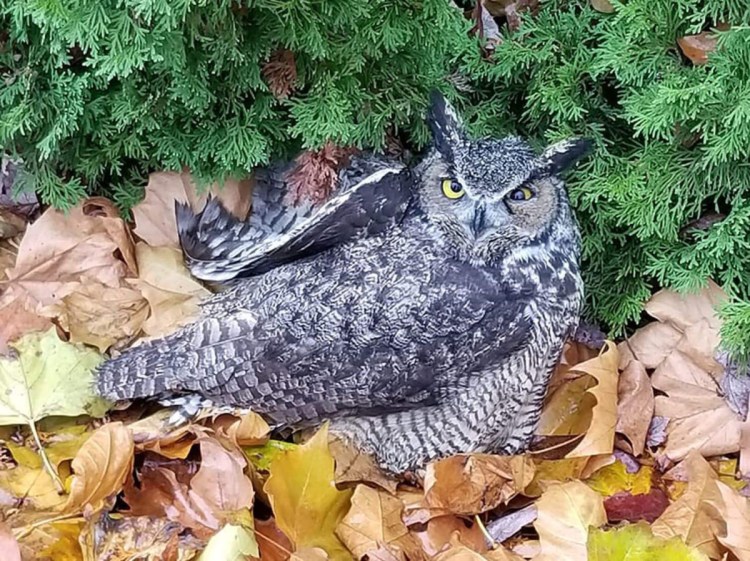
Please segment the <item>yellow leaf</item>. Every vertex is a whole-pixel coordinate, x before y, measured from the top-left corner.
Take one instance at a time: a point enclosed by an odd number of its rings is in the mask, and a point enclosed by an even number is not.
[[[31,468],[19,465],[11,469],[0,469],[0,489],[8,491],[15,499],[23,500],[25,504],[36,510],[49,510],[57,507],[66,501],[66,496],[58,493],[54,482],[49,474],[41,468]]]
[[[53,415],[74,416],[85,414],[100,416],[106,411],[106,403],[94,394],[93,369],[101,362],[101,357],[97,352],[64,342],[57,337],[55,327],[44,333],[30,333],[12,345],[18,350],[18,359],[0,359],[0,425],[15,424],[32,424],[41,418]]]
[[[551,485],[542,495],[537,502],[538,516],[534,524],[539,536],[541,551],[534,561],[587,561],[587,543],[590,526],[598,527],[608,522],[602,497],[579,480],[566,483]]]
[[[290,539],[297,549],[318,547],[325,550],[331,559],[351,560],[351,556],[344,548],[333,532],[343,518],[350,506],[351,491],[339,491],[335,486],[334,461],[328,449],[328,428],[325,424],[307,443],[293,450],[281,453],[270,465],[270,475],[264,487],[269,499],[279,527]]]
[[[134,443],[130,432],[121,422],[105,424],[94,432],[81,448],[72,463],[74,474],[67,503],[63,506],[66,513],[82,511],[87,507],[97,511],[104,507],[107,501],[121,490],[126,479],[132,471],[134,456]]]
[[[612,464],[608,465],[594,473],[586,482],[590,487],[604,496],[611,496],[619,492],[627,491],[632,495],[646,494],[650,492],[653,473],[653,469],[648,466],[641,466],[637,472],[632,474],[627,472],[626,467],[623,463],[618,460]]]
[[[697,550],[689,547],[676,537],[667,540],[654,537],[648,525],[644,523],[639,523],[605,531],[593,529],[589,535],[588,548],[588,561],[708,561],[708,557]]]
[[[244,561],[249,557],[259,557],[258,547],[252,527],[248,527],[241,525],[227,524],[209,540],[204,550],[199,557],[197,561]]]

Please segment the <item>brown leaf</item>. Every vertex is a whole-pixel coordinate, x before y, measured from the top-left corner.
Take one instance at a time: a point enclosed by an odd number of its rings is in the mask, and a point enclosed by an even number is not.
[[[635,456],[639,456],[643,453],[649,428],[654,412],[654,397],[651,382],[642,363],[634,360],[630,362],[620,374],[618,382],[618,399],[616,432],[624,435],[629,441],[632,447],[632,452]]]
[[[698,450],[706,456],[717,455],[739,451],[743,422],[730,408],[718,392],[718,383],[710,374],[697,365],[686,355],[679,351],[674,351],[661,363],[652,376],[652,386],[667,395],[658,395],[655,400],[655,415],[669,417],[667,444],[663,453],[674,462],[686,457],[691,450]]]
[[[597,11],[604,13],[614,13],[614,6],[607,0],[591,0],[591,6]]]
[[[337,484],[368,482],[375,484],[392,494],[396,493],[398,482],[395,478],[380,469],[372,457],[355,447],[340,439],[332,438],[329,443],[329,449],[335,461],[335,480]]]
[[[724,503],[718,487],[718,476],[696,450],[687,456],[684,462],[688,472],[689,480],[686,491],[652,524],[653,535],[660,538],[667,539],[677,536],[689,546],[696,547],[711,558],[721,557],[720,549],[715,536],[721,531],[723,522],[715,507]]]
[[[488,549],[487,541],[479,525],[457,516],[449,515],[434,518],[428,521],[424,530],[419,531],[411,530],[412,534],[419,542],[427,556],[432,557],[456,544],[461,544],[476,552],[485,553]]]
[[[426,559],[419,545],[402,521],[403,505],[399,499],[383,491],[376,490],[365,485],[357,485],[351,500],[351,508],[336,528],[336,534],[357,559],[364,557],[372,558],[373,553],[386,546],[397,559],[416,561],[420,559]]]
[[[567,483],[551,485],[537,501],[538,515],[534,525],[539,535],[541,550],[535,561],[585,561],[587,557],[587,539],[590,526],[599,527],[608,521],[601,496],[580,481],[572,481]]]
[[[255,520],[256,537],[262,561],[287,561],[293,548],[292,544],[285,534],[280,530],[273,519],[267,520]]]
[[[709,32],[703,32],[698,34],[685,36],[677,39],[678,44],[684,55],[696,65],[702,65],[707,64],[710,53],[716,51],[717,41],[717,37],[713,34]]]
[[[209,435],[210,429],[194,423],[185,424],[175,428],[169,421],[173,413],[171,409],[163,409],[128,425],[133,437],[137,451],[152,451],[164,457],[172,459],[185,459],[199,437]]]
[[[225,414],[221,415],[214,419],[210,425],[220,439],[226,439],[235,446],[259,446],[264,444],[269,440],[270,428],[266,421],[259,415],[249,410],[239,418],[237,416]]]
[[[534,474],[534,464],[528,456],[505,457],[485,454],[458,455],[430,463],[427,467],[424,483],[425,493],[425,501],[429,507],[455,514],[472,515],[487,511],[507,502],[526,487],[532,481]]]
[[[434,558],[434,561],[521,561],[522,557],[511,551],[499,546],[495,549],[483,554],[481,554],[464,546],[458,545],[440,554]]]
[[[723,502],[712,504],[723,520],[727,531],[721,530],[716,537],[722,545],[734,554],[738,561],[750,561],[750,504],[747,498],[742,496],[733,489],[719,480],[716,485]]]
[[[289,203],[298,204],[304,200],[308,200],[317,205],[328,199],[333,190],[338,186],[338,170],[347,165],[350,157],[355,150],[351,148],[341,147],[329,142],[317,151],[305,151],[295,159],[295,167],[290,170],[286,177],[289,188]]]
[[[183,529],[179,524],[163,518],[137,517],[115,517],[103,516],[96,520],[95,524],[82,536],[93,555],[92,559],[103,560],[125,560],[136,559],[140,561],[176,561],[180,559],[192,559],[202,548],[202,542],[183,534]]]
[[[29,331],[49,326],[49,320],[40,317],[42,308],[53,304],[80,289],[81,285],[93,282],[112,288],[120,287],[122,278],[137,273],[131,236],[121,218],[93,210],[104,208],[104,198],[86,201],[66,213],[50,209],[28,228],[21,242],[14,267],[7,271],[8,281],[6,290],[0,299],[3,318],[10,317],[10,321],[5,322],[0,337],[0,346]]]
[[[197,315],[199,301],[210,294],[208,290],[194,280],[185,266],[180,251],[169,247],[152,247],[140,241],[135,248],[140,273],[139,278],[130,281],[132,285],[140,291],[148,302],[151,311],[149,318],[143,323],[143,330],[149,337],[162,337],[191,321]]]
[[[183,171],[182,173],[170,172],[159,172],[150,174],[144,200],[132,208],[136,226],[133,232],[150,246],[165,246],[180,248],[175,217],[175,201],[189,202],[195,212],[202,210],[209,194],[219,198],[227,209],[242,221],[246,218],[251,205],[253,180],[249,179],[239,181],[228,178],[222,187],[215,183],[206,191],[198,195],[195,184],[189,172]]]
[[[60,324],[70,335],[70,341],[74,343],[83,343],[95,346],[103,353],[113,345],[120,346],[133,340],[139,332],[148,315],[148,303],[138,291],[125,287],[112,288],[96,282],[80,284],[76,291],[66,296],[60,301],[42,310],[42,314],[51,318],[57,318]]]
[[[188,474],[177,475],[175,471],[159,466],[144,466],[139,473],[140,488],[129,482],[125,490],[125,499],[132,514],[139,516],[165,517],[194,530],[197,535],[206,538],[218,530],[233,512],[252,507],[254,495],[252,484],[244,472],[246,460],[239,451],[225,449],[216,439],[204,437],[199,440],[202,461],[198,470],[187,482]]]
[[[0,520],[0,549],[3,553],[3,561],[21,561],[21,553],[19,545],[8,527]]]
[[[108,501],[121,490],[125,481],[132,471],[134,456],[134,446],[130,431],[120,422],[105,424],[95,431],[82,446],[72,462],[73,475],[68,500],[62,509],[66,512],[71,513],[90,509],[95,512],[104,508]]]
[[[73,479],[70,485],[70,494],[63,510],[70,513],[90,509],[95,512],[102,509],[111,498],[119,492],[133,469],[133,440],[127,428],[121,423],[109,423],[98,428],[86,441],[73,459]]]
[[[200,469],[190,482],[190,490],[191,496],[199,495],[216,513],[226,513],[235,511],[245,508],[252,509],[254,494],[251,482],[244,472],[247,462],[243,454],[238,450],[229,450],[223,447],[217,440],[210,438],[202,438],[199,442],[202,459]]]
[[[278,99],[285,99],[293,92],[296,86],[297,76],[297,71],[294,53],[286,49],[280,49],[273,53],[270,58],[262,67],[262,73],[274,97]]]

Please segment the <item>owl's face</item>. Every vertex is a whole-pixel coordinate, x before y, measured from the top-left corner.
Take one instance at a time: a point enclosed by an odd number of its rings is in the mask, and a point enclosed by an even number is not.
[[[551,229],[562,221],[574,228],[563,183],[556,175],[588,151],[588,143],[580,138],[553,144],[538,157],[525,141],[515,137],[474,140],[467,135],[457,114],[442,96],[434,96],[429,121],[434,141],[434,147],[415,170],[419,184],[420,203],[428,218],[445,239],[446,244],[459,256],[473,262],[488,263],[515,248],[523,248],[548,239],[552,234]]]

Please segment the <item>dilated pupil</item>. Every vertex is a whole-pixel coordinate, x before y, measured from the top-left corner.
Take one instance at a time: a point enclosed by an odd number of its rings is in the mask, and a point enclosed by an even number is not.
[[[526,197],[524,192],[522,190],[518,189],[519,190],[516,190],[511,193],[511,197],[513,200],[520,201],[525,200]]]
[[[456,181],[451,181],[450,185],[450,189],[455,193],[460,193],[462,190],[462,186]]]

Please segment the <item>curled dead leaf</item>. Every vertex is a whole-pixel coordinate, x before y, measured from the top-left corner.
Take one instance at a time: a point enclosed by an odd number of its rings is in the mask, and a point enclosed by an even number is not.
[[[650,379],[647,374],[644,366],[639,361],[631,360],[620,374],[618,384],[617,424],[615,430],[627,438],[632,448],[632,452],[636,457],[643,453],[646,443],[646,439],[654,412],[654,397]]]
[[[104,508],[109,501],[121,490],[127,478],[132,471],[134,458],[134,443],[130,432],[121,422],[105,424],[95,431],[82,446],[73,460],[72,467],[74,473],[67,502],[62,511],[69,513],[82,511],[86,509],[96,512]]]
[[[485,454],[457,455],[431,463],[427,467],[424,483],[426,504],[431,508],[440,509],[450,514],[473,515],[487,511],[507,502],[526,487],[534,478],[534,464],[528,456],[516,456],[508,457]]]

